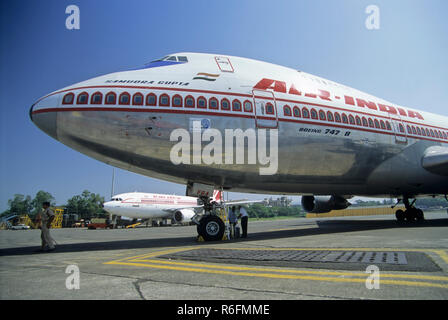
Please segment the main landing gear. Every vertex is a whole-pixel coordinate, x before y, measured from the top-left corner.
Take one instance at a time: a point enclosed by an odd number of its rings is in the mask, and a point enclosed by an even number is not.
[[[396,218],[398,222],[406,221],[410,222],[417,221],[423,221],[424,219],[424,214],[422,210],[415,207],[414,206],[416,199],[410,203],[409,204],[409,200],[408,196],[403,198],[403,202],[404,204],[406,209],[404,211],[400,209],[396,211]]]

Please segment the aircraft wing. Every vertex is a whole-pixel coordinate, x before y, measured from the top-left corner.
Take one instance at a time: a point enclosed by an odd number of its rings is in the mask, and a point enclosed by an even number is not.
[[[448,176],[448,148],[439,146],[433,146],[428,148],[425,152],[424,156],[422,158],[422,167],[429,171],[429,172],[441,175]]]
[[[264,200],[250,200],[245,199],[241,200],[234,200],[217,202],[226,207],[231,206],[235,206],[248,204],[255,203],[264,203]],[[180,210],[185,209],[203,209],[203,205],[199,205],[195,206],[191,206],[172,208],[168,208],[162,210],[169,213],[173,213]]]
[[[263,203],[266,201],[262,200],[250,200],[244,199],[242,200],[238,200],[222,201],[221,204],[227,207],[228,206],[235,206],[248,204],[255,203]]]
[[[183,207],[169,208],[162,209],[162,211],[169,213],[173,213],[180,210],[187,209],[193,209],[191,210],[199,209],[203,209],[203,207],[202,205],[199,205],[195,206],[187,206]]]

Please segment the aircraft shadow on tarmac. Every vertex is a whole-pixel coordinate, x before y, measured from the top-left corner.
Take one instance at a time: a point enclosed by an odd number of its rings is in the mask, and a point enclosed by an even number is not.
[[[300,224],[290,224],[286,230],[271,231],[251,232],[249,223],[249,233],[248,238],[231,240],[227,243],[245,242],[315,235],[322,235],[361,231],[400,228],[398,229],[409,228],[442,227],[448,227],[448,219],[445,218],[441,219],[433,219],[420,222],[405,222],[399,223],[394,220],[335,220],[315,221],[316,227],[303,229],[289,229],[298,226],[306,226],[310,223]],[[98,242],[92,242],[68,244],[58,244],[54,253],[83,252],[133,249],[156,248],[183,246],[215,244],[220,242],[196,242],[194,236],[182,237],[154,239],[144,239]],[[37,252],[39,246],[21,247],[0,249],[0,256],[9,256],[24,255],[43,254]],[[290,246],[294,246],[293,242]]]

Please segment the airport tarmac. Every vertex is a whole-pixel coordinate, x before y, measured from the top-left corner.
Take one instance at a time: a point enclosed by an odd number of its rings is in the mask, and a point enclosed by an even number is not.
[[[196,226],[182,226],[106,230],[68,229],[52,229],[52,234],[58,244],[56,251],[49,253],[36,253],[40,243],[40,230],[0,230],[0,299],[177,299],[201,300],[210,299],[226,300],[267,299],[281,300],[294,299],[448,299],[448,216],[446,212],[427,212],[423,223],[399,223],[391,216],[374,216],[275,220],[271,221],[249,221],[249,238],[216,242],[196,242]],[[74,273],[65,273],[69,265],[75,265],[79,270],[79,289],[66,289],[74,284]],[[379,289],[365,284],[374,274],[365,271],[369,266],[379,273]]]

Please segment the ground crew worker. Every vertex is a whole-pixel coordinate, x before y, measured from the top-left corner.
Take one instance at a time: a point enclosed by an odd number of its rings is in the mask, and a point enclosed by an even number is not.
[[[242,234],[242,238],[247,238],[248,217],[248,214],[245,208],[241,206],[239,206],[239,216],[241,219]]]
[[[50,232],[51,224],[55,217],[54,212],[49,208],[51,203],[47,202],[43,202],[42,206],[44,210],[41,215],[40,221],[41,223],[41,238],[42,240],[41,251],[51,251],[55,249],[55,242],[53,238],[51,237]]]
[[[235,236],[235,227],[237,223],[236,207],[234,206],[230,208],[229,209],[228,215],[230,227],[230,237],[232,240]]]

